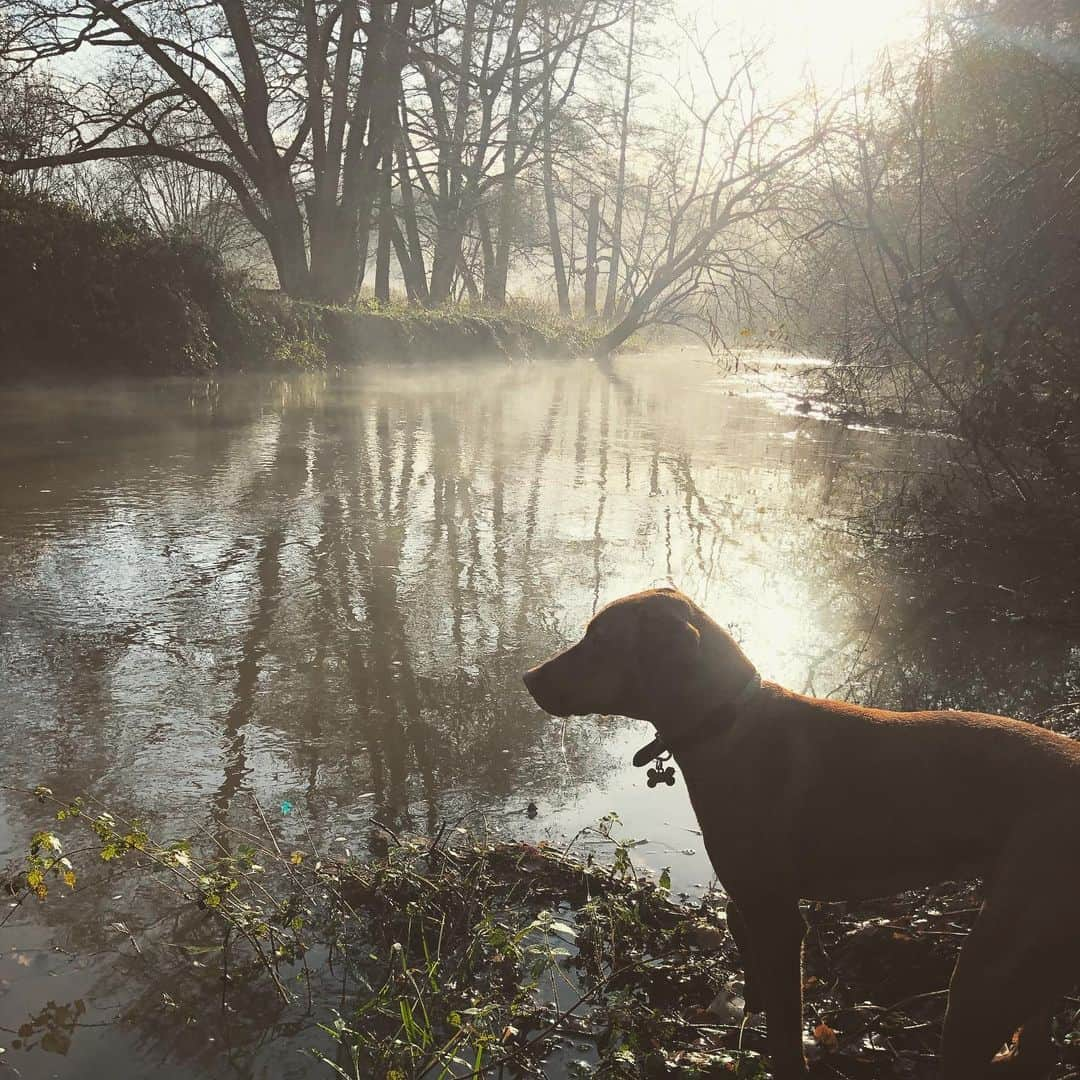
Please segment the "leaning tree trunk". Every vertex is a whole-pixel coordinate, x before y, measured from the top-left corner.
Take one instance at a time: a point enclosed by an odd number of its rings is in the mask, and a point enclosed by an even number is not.
[[[647,322],[654,304],[662,295],[686,270],[694,261],[690,256],[681,263],[670,262],[658,270],[651,281],[633,301],[612,329],[594,344],[594,354],[598,357],[608,356],[616,350]]]
[[[616,351],[623,344],[639,329],[642,324],[644,312],[637,313],[633,304],[624,316],[607,334],[595,342],[593,352],[596,357],[605,357]]]

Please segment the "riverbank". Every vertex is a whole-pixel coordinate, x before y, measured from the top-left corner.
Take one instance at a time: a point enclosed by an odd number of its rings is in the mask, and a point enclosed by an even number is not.
[[[587,354],[598,332],[586,324],[561,318],[542,308],[517,303],[498,310],[468,304],[432,309],[401,303],[381,304],[373,300],[362,300],[350,308],[326,306],[290,300],[278,293],[249,294],[247,301],[277,328],[276,352],[270,358],[270,364],[343,368],[363,362],[402,364],[497,359],[566,359]]]
[[[182,375],[252,371],[308,371],[370,363],[397,363],[484,358],[527,359],[586,355],[597,330],[522,303],[495,310],[469,304],[437,309],[362,301],[349,309],[296,301],[276,292],[251,288],[210,250],[192,240],[156,237],[128,219],[96,217],[77,207],[0,187],[0,382],[121,375]]]
[[[763,1018],[743,1015],[741,962],[727,928],[723,894],[712,889],[693,905],[673,896],[667,871],[654,875],[633,860],[634,839],[618,837],[614,815],[578,835],[566,848],[472,835],[444,825],[434,837],[408,837],[373,821],[368,859],[289,840],[261,807],[248,824],[203,840],[157,843],[137,821],[122,821],[88,801],[57,805],[47,788],[31,794],[54,808],[52,822],[33,836],[26,868],[4,886],[15,912],[22,903],[52,904],[54,895],[83,886],[84,862],[123,867],[108,888],[158,893],[159,915],[140,931],[120,922],[142,964],[201,967],[197,981],[175,979],[168,1003],[178,1025],[212,1029],[219,994],[208,985],[220,975],[220,1008],[242,1015],[269,990],[277,998],[276,1023],[314,1014],[326,1038],[309,1053],[335,1075],[416,1078],[452,1073],[477,1077],[506,1069],[537,1076],[603,1075],[629,1077],[732,1075],[747,1080],[767,1080]],[[979,908],[978,890],[970,884],[951,884],[867,904],[814,904],[806,908],[806,1041],[815,1076],[931,1080],[940,1068],[937,1057],[950,973]],[[1060,1058],[1080,1064],[1080,1034],[1074,1002],[1064,1001],[1054,1022]],[[152,929],[163,922],[173,928],[167,942]],[[595,853],[582,858],[578,842]]]
[[[1062,628],[1073,634],[1080,628],[1080,569],[1074,556],[1080,539],[1080,440],[1077,433],[1075,395],[1042,393],[1028,402],[1006,396],[1001,383],[989,383],[976,391],[959,391],[948,406],[918,398],[900,405],[884,391],[866,395],[851,379],[842,362],[820,362],[798,371],[793,386],[786,388],[792,415],[853,429],[930,439],[942,450],[936,468],[916,477],[881,499],[869,499],[847,525],[871,547],[888,547],[899,565],[916,576],[951,566],[954,580],[978,583],[993,615]]]

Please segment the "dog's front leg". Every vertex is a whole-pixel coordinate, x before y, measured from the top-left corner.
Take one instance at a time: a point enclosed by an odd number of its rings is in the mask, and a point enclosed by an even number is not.
[[[755,997],[765,1009],[767,1024],[767,1041],[774,1077],[778,1080],[801,1080],[808,1075],[803,1048],[802,1023],[802,949],[806,928],[796,900],[779,900],[775,897],[755,897],[739,895],[737,901],[752,958]]]
[[[760,984],[756,973],[757,961],[754,955],[748,928],[739,908],[734,900],[729,900],[726,910],[728,928],[735,942],[744,972],[744,992],[745,1012],[751,1014],[761,1012],[764,1008],[760,993]]]

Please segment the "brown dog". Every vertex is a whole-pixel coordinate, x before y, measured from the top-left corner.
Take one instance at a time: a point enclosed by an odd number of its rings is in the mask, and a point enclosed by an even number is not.
[[[807,1076],[802,1040],[801,957],[804,927],[799,899],[831,901],[866,899],[950,879],[984,876],[987,898],[953,973],[943,1041],[944,1080],[975,1080],[999,1074],[1042,1076],[1053,1063],[1048,1007],[1080,977],[1080,743],[1010,718],[955,711],[899,713],[803,696],[759,679],[753,665],[730,636],[687,597],[672,588],[636,593],[608,605],[591,621],[583,640],[526,673],[525,684],[540,707],[555,715],[618,714],[646,720],[658,729],[657,746],[670,748],[685,778],[713,868],[735,906],[728,917],[747,970],[747,1008],[767,1011],[769,1051],[777,1080]],[[1022,1025],[1019,1050],[1005,1060],[994,1055]]]

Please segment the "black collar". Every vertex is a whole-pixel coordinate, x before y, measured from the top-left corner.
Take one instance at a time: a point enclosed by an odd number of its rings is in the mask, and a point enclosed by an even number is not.
[[[733,718],[737,708],[748,703],[760,690],[762,683],[760,675],[755,671],[743,688],[730,702],[720,705],[709,713],[710,719],[718,722],[708,724],[697,731],[674,737],[665,738],[658,735],[635,753],[632,764],[636,767],[643,767],[666,753],[689,748],[714,736],[719,733],[722,721]]]

